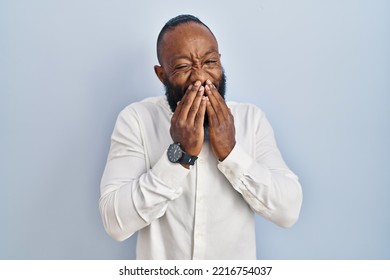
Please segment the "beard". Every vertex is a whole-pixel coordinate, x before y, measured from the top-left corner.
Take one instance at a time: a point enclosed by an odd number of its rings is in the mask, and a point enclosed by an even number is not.
[[[168,103],[173,113],[174,112],[175,112],[177,105],[177,104],[183,97],[187,89],[187,88],[184,89],[177,85],[175,85],[169,82],[167,78],[164,81],[165,93]],[[219,93],[223,99],[225,99],[226,87],[226,76],[224,72],[222,70],[222,74],[220,79],[216,88]],[[209,121],[208,117],[207,112],[206,112],[204,120],[204,128],[208,128]],[[202,85],[205,86],[205,83]]]

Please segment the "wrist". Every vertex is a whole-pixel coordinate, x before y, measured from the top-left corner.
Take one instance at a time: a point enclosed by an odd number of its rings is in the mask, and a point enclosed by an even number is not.
[[[190,165],[181,163],[181,167],[182,166],[187,169],[190,169]]]
[[[175,143],[170,145],[167,151],[167,155],[169,160],[173,163],[179,163],[183,165],[184,167],[189,168],[190,165],[194,165],[196,160],[197,160],[197,156],[194,156],[189,154],[182,150],[180,144]]]
[[[230,154],[234,148],[236,143],[234,141],[234,144],[229,148],[227,148],[224,150],[217,156],[219,161],[221,162],[227,158]]]

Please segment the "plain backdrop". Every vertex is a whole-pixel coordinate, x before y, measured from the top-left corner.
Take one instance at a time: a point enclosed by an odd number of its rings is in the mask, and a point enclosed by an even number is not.
[[[155,45],[158,33],[167,20],[179,14],[188,13],[196,15],[212,29],[218,40],[228,81],[227,99],[253,103],[264,110],[274,129],[279,147],[289,167],[299,176],[303,187],[304,201],[299,222],[292,229],[283,229],[257,216],[257,250],[259,259],[390,259],[390,126],[390,0],[337,0],[320,1],[298,0],[199,1],[51,0],[0,0],[0,259],[134,259],[135,236],[121,243],[112,240],[104,231],[98,210],[99,186],[109,147],[112,130],[118,113],[128,104],[146,97],[163,94],[163,87],[155,76],[153,66],[157,63]]]

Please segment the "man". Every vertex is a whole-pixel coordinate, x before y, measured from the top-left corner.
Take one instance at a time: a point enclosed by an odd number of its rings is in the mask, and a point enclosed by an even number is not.
[[[126,107],[120,114],[113,132],[111,146],[101,185],[100,209],[106,231],[116,240],[123,241],[138,231],[137,259],[256,259],[255,230],[254,212],[283,227],[291,227],[298,219],[302,198],[301,187],[296,176],[286,166],[275,143],[272,129],[261,110],[252,105],[225,102],[225,75],[221,64],[217,41],[210,29],[197,18],[189,15],[182,15],[170,20],[161,30],[157,43],[157,53],[160,66],[155,66],[156,75],[166,87],[166,96],[149,98]]]

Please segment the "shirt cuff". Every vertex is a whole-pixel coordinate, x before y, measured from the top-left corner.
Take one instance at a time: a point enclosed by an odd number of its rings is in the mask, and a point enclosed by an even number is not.
[[[169,161],[167,154],[167,149],[158,162],[153,166],[151,171],[153,175],[160,179],[165,185],[175,187],[173,188],[178,189],[181,187],[181,183],[189,173],[191,169],[187,169],[178,163],[173,163]]]
[[[244,181],[244,177],[247,179],[252,179],[252,180],[262,184],[269,185],[271,181],[271,174],[268,168],[257,163],[256,164],[255,160],[242,148],[237,143],[227,158],[218,164],[219,169],[233,185],[235,187],[242,184],[239,183]]]

